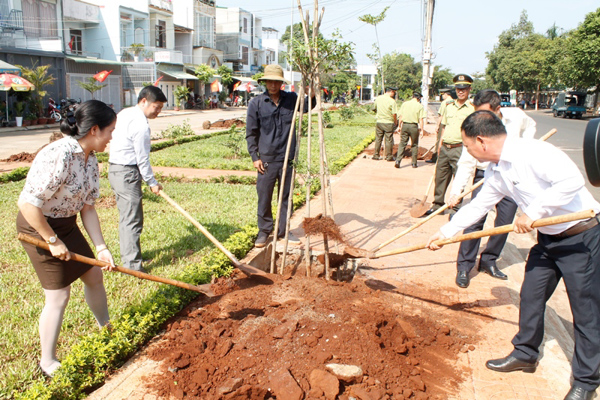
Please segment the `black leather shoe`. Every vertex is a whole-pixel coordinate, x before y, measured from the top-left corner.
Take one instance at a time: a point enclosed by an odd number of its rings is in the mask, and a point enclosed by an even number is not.
[[[485,265],[481,265],[480,263],[478,270],[479,272],[483,272],[495,278],[503,280],[507,280],[508,279],[507,275],[502,272],[494,265],[487,266]]]
[[[396,159],[395,164],[395,168],[400,168],[401,164],[401,160],[400,159]]]
[[[386,161],[391,162],[395,161],[395,158],[393,157],[388,157],[387,156]]]
[[[437,159],[438,158],[432,157],[431,159],[424,161],[427,163],[436,163]]]
[[[458,271],[456,277],[456,281],[455,281],[457,285],[458,286],[462,288],[466,288],[468,287],[470,282],[469,278],[468,273],[467,271]]]
[[[259,233],[257,238],[255,242],[255,247],[258,248],[262,248],[266,246],[268,238],[269,235],[267,235],[263,233]]]
[[[564,399],[565,400],[591,400],[596,397],[595,395],[595,391],[587,391],[579,387],[573,386],[572,386],[570,391],[568,393]]]
[[[511,355],[501,359],[490,360],[486,362],[486,368],[499,372],[507,372],[518,371],[520,370],[524,372],[531,373],[535,372],[538,363],[533,361],[533,363],[520,360]]]
[[[437,211],[438,208],[436,208],[432,207],[423,214],[423,217],[428,216],[432,214],[436,211]]]

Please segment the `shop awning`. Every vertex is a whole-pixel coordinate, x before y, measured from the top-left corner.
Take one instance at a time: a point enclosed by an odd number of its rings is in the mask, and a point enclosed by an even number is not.
[[[232,76],[233,79],[239,81],[240,81],[243,83],[248,83],[248,82],[252,83],[256,83],[256,81],[249,77],[236,76]]]
[[[21,71],[20,68],[17,67],[6,62],[0,60],[0,73],[8,73],[18,75],[20,75]]]
[[[66,56],[66,59],[73,61],[77,63],[103,64],[104,65],[131,65],[131,63],[127,63],[109,60],[108,60],[93,58],[80,57]]]
[[[163,74],[168,75],[174,78],[184,80],[182,79],[193,80],[198,80],[198,78],[194,75],[189,74],[183,71],[164,71],[159,69],[158,72],[162,73]]]

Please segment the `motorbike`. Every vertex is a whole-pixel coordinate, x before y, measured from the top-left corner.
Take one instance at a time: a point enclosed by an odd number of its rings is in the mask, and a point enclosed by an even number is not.
[[[57,105],[55,101],[51,98],[49,99],[48,110],[48,115],[57,122],[59,122],[62,120],[62,116],[60,110],[60,105]]]

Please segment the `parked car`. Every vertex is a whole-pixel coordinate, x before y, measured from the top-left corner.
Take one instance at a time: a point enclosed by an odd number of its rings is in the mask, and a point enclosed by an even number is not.
[[[501,99],[501,104],[500,102],[501,107],[509,107],[513,104],[511,104],[510,95],[508,94],[502,94],[500,95]]]
[[[558,96],[552,105],[553,117],[574,118],[581,118],[586,111],[584,104],[587,93],[582,92],[565,92],[557,94]]]

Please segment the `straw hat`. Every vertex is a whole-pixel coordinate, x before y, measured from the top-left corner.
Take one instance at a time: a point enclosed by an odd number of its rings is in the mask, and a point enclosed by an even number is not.
[[[283,70],[281,66],[276,64],[268,65],[264,68],[264,75],[258,80],[259,82],[268,80],[272,80],[284,82],[287,84],[291,83],[284,78]]]

